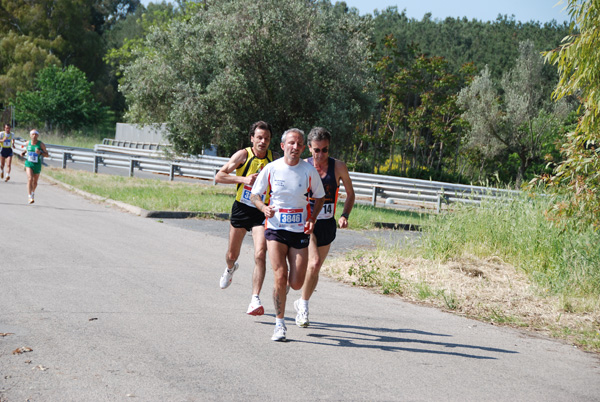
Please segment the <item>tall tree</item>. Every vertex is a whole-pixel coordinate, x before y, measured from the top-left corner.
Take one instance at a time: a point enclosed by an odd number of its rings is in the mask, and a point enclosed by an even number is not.
[[[571,33],[558,48],[546,53],[546,60],[558,66],[560,80],[553,94],[556,100],[571,95],[577,95],[583,103],[583,113],[574,132],[570,133],[562,150],[564,161],[558,164],[552,176],[543,178],[550,189],[560,196],[554,208],[559,217],[574,217],[576,224],[583,228],[593,226],[596,230],[600,229],[600,160],[597,147],[600,143],[600,82],[597,75],[600,70],[600,54],[598,50],[598,37],[600,37],[600,5],[598,1],[567,0],[567,9],[571,19]]]
[[[370,99],[363,89],[369,78],[367,37],[368,29],[357,14],[348,11],[345,7],[333,6],[327,1],[313,2],[294,0],[283,2],[272,0],[209,0],[187,10],[184,18],[174,20],[167,29],[154,29],[146,38],[144,49],[138,50],[138,58],[125,69],[121,88],[129,104],[129,119],[139,123],[167,122],[171,134],[170,139],[178,151],[198,153],[209,143],[216,141],[225,155],[244,143],[248,125],[259,119],[269,121],[278,133],[293,126],[309,129],[314,125],[326,126],[336,137],[336,145],[349,144],[357,121],[369,113]]]
[[[564,105],[550,110],[542,96],[540,81],[543,60],[531,41],[526,41],[519,44],[520,55],[515,67],[504,75],[501,81],[502,95],[495,87],[487,68],[466,88],[462,89],[458,98],[458,103],[465,110],[463,117],[470,123],[469,141],[471,146],[477,147],[487,156],[497,156],[503,151],[516,154],[520,162],[515,182],[518,186],[523,179],[526,169],[535,158],[540,157],[540,150],[545,140],[544,135],[548,133],[547,125],[551,123],[554,116],[564,118],[567,111]]]

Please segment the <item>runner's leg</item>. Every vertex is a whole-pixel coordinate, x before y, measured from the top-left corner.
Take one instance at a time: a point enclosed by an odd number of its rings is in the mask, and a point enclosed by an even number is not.
[[[247,231],[245,228],[235,228],[230,223],[229,240],[228,249],[226,255],[226,260],[227,268],[230,269],[233,267],[239,256],[242,243]]]
[[[327,256],[331,246],[331,244],[325,246],[317,247],[317,238],[312,234],[309,246],[309,261],[305,280],[302,289],[302,300],[309,300],[313,293],[317,285],[319,277],[320,270]]]
[[[289,284],[292,289],[297,290],[301,288],[304,282],[305,278],[308,260],[308,248],[298,249],[290,248],[288,252],[288,257],[290,268]]]
[[[254,257],[255,263],[252,280],[253,280],[253,295],[258,295],[260,294],[266,273],[266,261],[267,243],[264,235],[265,227],[261,225],[262,226],[256,226],[252,228],[252,234],[254,245]]]
[[[273,300],[277,318],[283,319],[285,314],[286,292],[288,276],[288,267],[287,263],[288,247],[287,245],[273,240],[267,240],[267,247],[269,258],[274,274],[274,279]]]

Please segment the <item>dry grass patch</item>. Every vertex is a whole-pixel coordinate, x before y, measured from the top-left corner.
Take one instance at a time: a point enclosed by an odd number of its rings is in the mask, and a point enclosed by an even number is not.
[[[396,294],[407,300],[424,304],[495,324],[523,328],[566,340],[591,351],[600,352],[600,301],[552,295],[543,289],[537,288],[526,274],[496,257],[482,259],[467,257],[442,263],[426,259],[400,257],[391,251],[379,250],[374,252],[363,252],[329,261],[323,269],[324,273],[336,279],[358,286],[373,288],[385,294]]]

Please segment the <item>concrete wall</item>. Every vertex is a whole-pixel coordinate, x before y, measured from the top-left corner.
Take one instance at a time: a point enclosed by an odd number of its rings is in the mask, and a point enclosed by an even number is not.
[[[133,124],[117,123],[115,140],[138,142],[151,143],[168,144],[166,137],[167,130],[166,123],[141,126]]]

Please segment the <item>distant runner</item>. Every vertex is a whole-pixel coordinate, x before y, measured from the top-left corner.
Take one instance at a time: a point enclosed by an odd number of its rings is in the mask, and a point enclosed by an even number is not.
[[[14,140],[14,136],[11,130],[11,125],[7,123],[4,126],[4,131],[0,133],[0,143],[1,147],[0,158],[0,179],[4,179],[7,183],[10,179],[11,167],[12,163]],[[5,171],[5,166],[6,168],[6,174]]]
[[[266,254],[267,248],[264,233],[265,229],[264,225],[265,217],[250,200],[250,191],[259,172],[278,155],[273,153],[268,149],[272,136],[272,127],[267,123],[259,120],[250,127],[250,139],[252,146],[238,151],[232,155],[228,162],[222,167],[215,177],[216,183],[237,184],[236,196],[231,212],[228,249],[226,255],[226,268],[220,279],[220,286],[223,290],[231,284],[233,275],[239,266],[237,262],[244,237],[248,231],[252,231],[254,247],[253,295],[246,314],[255,316],[264,314],[264,309],[259,297],[264,280],[266,269]],[[229,176],[235,169],[236,177]],[[268,194],[265,199],[268,203]]]
[[[269,257],[274,275],[274,288],[273,295],[276,314],[276,324],[272,340],[277,341],[286,341],[285,309],[287,285],[296,290],[302,287],[307,269],[309,237],[314,228],[315,217],[319,212],[323,204],[324,191],[321,179],[316,169],[300,157],[305,148],[304,141],[304,133],[298,129],[289,129],[283,134],[281,146],[284,152],[284,157],[267,165],[258,176],[251,191],[251,200],[267,219],[267,228],[265,232]],[[262,198],[262,194],[270,189],[271,198],[267,205]],[[312,216],[310,210],[308,194],[312,194],[315,201]]]
[[[309,327],[308,308],[309,300],[317,286],[320,270],[328,254],[332,243],[336,236],[336,225],[335,216],[340,180],[343,184],[346,195],[343,212],[337,223],[340,228],[346,228],[348,224],[348,218],[353,207],[355,199],[355,195],[347,167],[345,163],[329,156],[331,136],[327,130],[321,127],[314,127],[308,135],[309,150],[313,156],[306,160],[317,169],[322,180],[325,192],[324,204],[317,218],[314,230],[310,237],[309,254],[309,262],[306,277],[303,285],[301,298],[294,302],[294,307],[297,313],[295,321],[298,327]],[[316,201],[311,197],[311,209]]]
[[[25,159],[25,168],[28,180],[27,182],[28,202],[30,204],[34,203],[34,194],[37,187],[38,181],[42,168],[42,161],[41,157],[49,155],[43,142],[39,141],[39,134],[37,130],[34,129],[30,131],[30,141],[27,142],[26,148],[21,154]]]

